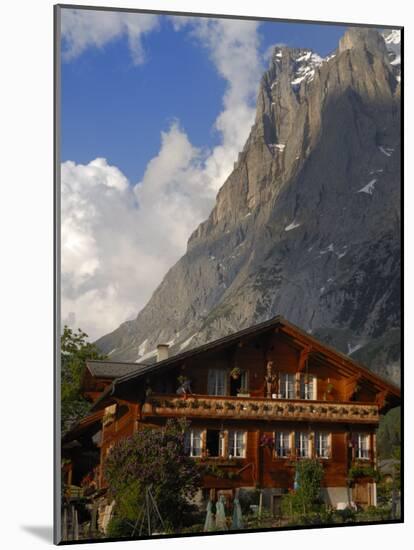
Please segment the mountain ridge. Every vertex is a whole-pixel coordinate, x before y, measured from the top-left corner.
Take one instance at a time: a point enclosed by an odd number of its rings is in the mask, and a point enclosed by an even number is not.
[[[348,353],[362,354],[364,347],[378,343],[378,350],[368,354],[368,366],[398,382],[399,363],[395,353],[395,335],[399,332],[400,230],[400,167],[399,158],[400,112],[400,71],[397,35],[393,30],[383,35],[371,29],[350,28],[343,36],[336,51],[323,59],[307,48],[276,47],[259,87],[255,122],[231,173],[219,191],[211,215],[190,235],[186,253],[168,272],[138,317],[96,341],[100,349],[115,359],[142,361],[154,359],[156,343],[169,343],[174,354],[279,314]]]

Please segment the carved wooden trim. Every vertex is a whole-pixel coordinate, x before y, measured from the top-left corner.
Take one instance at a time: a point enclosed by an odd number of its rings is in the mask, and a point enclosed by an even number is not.
[[[239,398],[194,395],[184,398],[175,396],[163,396],[159,395],[151,397],[152,410],[142,414],[143,417],[167,417],[216,418],[271,420],[324,421],[363,423],[379,423],[379,408],[377,403],[349,403],[303,400],[271,399]]]

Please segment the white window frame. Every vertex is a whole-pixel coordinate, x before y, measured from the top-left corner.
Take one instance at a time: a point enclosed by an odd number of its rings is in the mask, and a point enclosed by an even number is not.
[[[243,370],[241,371],[240,380],[240,393],[243,393],[249,389],[249,373],[247,370]]]
[[[317,390],[317,377],[311,374],[301,373],[299,383],[299,389],[300,399],[307,400],[316,400]],[[308,376],[310,382],[306,385],[305,380]]]
[[[322,431],[318,431],[314,433],[314,446],[315,454],[316,458],[329,459],[331,455],[331,434],[327,432]]]
[[[223,431],[220,431],[219,436],[219,457],[223,457],[226,456],[226,448],[227,444],[226,439],[228,436],[227,432]]]
[[[370,460],[370,433],[359,432],[355,434],[357,443],[356,450],[356,458],[360,460]]]
[[[279,376],[279,397],[282,399],[296,399],[296,377],[294,373],[287,373],[281,372]]]
[[[228,379],[229,375],[228,370],[219,368],[210,368],[208,371],[208,395],[222,396],[226,396],[228,393]],[[223,379],[220,382],[220,377]]]
[[[291,455],[291,431],[281,430],[280,431],[276,431],[274,435],[275,439],[275,455],[279,458],[289,458]],[[287,451],[284,455],[279,451],[282,449]],[[287,446],[285,445],[287,441]]]
[[[187,431],[185,435],[186,440],[185,441],[185,447],[186,453],[191,457],[197,458],[202,456],[203,448],[203,430],[196,428],[194,428]],[[197,449],[195,445],[198,439],[199,443],[199,454],[197,454]]]
[[[295,432],[295,450],[297,458],[310,458],[310,434],[307,432]]]
[[[246,432],[241,430],[228,430],[228,456],[234,458],[245,458],[246,454]]]

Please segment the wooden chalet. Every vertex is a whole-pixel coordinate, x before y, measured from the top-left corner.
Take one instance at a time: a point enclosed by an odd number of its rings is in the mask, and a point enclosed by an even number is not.
[[[202,499],[214,498],[221,494],[232,497],[236,491],[262,490],[264,504],[277,514],[281,496],[294,486],[295,461],[310,457],[319,459],[324,468],[323,497],[332,507],[345,507],[355,503],[361,506],[376,505],[376,486],[373,472],[376,467],[376,432],[381,414],[400,403],[400,390],[343,354],[322,343],[281,317],[277,317],[268,321],[169,358],[165,344],[160,350],[164,357],[152,365],[89,360],[84,377],[84,394],[93,401],[90,413],[63,437],[62,450],[67,460],[65,481],[90,491],[106,492],[103,465],[105,458],[116,442],[146,426],[161,427],[170,418],[187,418],[192,422],[186,436],[188,454],[196,460],[216,465],[223,475],[206,475],[203,479]],[[349,473],[352,466],[359,474],[350,480]]]

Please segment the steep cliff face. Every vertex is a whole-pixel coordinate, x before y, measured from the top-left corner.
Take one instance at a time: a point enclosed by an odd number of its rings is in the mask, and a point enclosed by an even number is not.
[[[281,47],[274,50],[269,70],[263,76],[258,94],[256,118],[249,137],[229,177],[218,193],[216,204],[208,219],[200,225],[189,239],[187,252],[169,271],[149,302],[134,321],[129,321],[98,341],[98,345],[114,359],[143,360],[150,358],[158,342],[170,342],[173,354],[279,314],[356,357],[368,346],[371,351],[365,359],[371,367],[398,382],[399,370],[397,353],[400,321],[400,92],[399,31],[392,31],[382,35],[374,30],[352,28],[345,33],[335,53],[323,59],[310,50]]]

